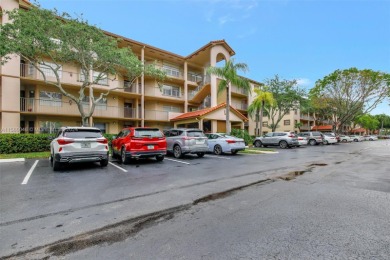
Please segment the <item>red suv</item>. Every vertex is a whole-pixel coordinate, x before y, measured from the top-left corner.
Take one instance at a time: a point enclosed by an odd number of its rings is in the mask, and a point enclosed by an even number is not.
[[[162,132],[158,128],[136,127],[128,127],[130,128],[125,128],[113,139],[111,143],[112,153],[113,158],[119,157],[121,163],[127,164],[131,159],[135,159],[152,157],[156,157],[156,161],[162,161],[167,151],[167,146],[166,139]]]

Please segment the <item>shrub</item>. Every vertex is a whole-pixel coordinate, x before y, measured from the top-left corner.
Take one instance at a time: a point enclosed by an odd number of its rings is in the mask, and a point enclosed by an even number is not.
[[[50,151],[50,146],[51,138],[49,138],[54,136],[50,134],[0,134],[0,154],[21,153],[37,152]]]
[[[253,139],[251,135],[248,132],[248,131],[241,129],[235,129],[233,128],[231,132],[231,135],[239,138],[243,138],[245,142],[246,145],[252,144],[253,143]]]

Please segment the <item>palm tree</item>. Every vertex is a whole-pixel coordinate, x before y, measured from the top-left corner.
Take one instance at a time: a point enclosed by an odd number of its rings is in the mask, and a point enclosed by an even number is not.
[[[255,130],[255,135],[257,136],[261,135],[262,131],[263,121],[263,116],[264,108],[266,104],[272,105],[275,101],[272,93],[267,91],[267,87],[266,86],[262,88],[264,89],[254,89],[256,96],[248,108],[248,113],[251,117],[255,116],[256,125]],[[259,127],[259,122],[260,124],[260,130]]]
[[[250,85],[248,80],[238,75],[236,71],[240,70],[244,72],[248,71],[248,66],[244,63],[240,63],[234,64],[234,60],[233,59],[226,61],[226,62],[224,67],[211,67],[207,68],[207,74],[209,75],[213,74],[221,79],[218,85],[218,94],[222,91],[226,90],[226,133],[229,134],[231,129],[230,124],[230,100],[229,96],[231,85],[235,85],[237,88],[246,90],[246,91],[250,92]]]

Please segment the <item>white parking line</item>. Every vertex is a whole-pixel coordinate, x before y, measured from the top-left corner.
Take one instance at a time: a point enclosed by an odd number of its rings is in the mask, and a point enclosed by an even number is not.
[[[20,184],[24,185],[27,184],[27,183],[35,168],[39,161],[40,160],[36,160],[32,167],[31,167],[29,171],[25,177],[22,183]]]
[[[232,158],[224,157],[217,156],[211,155],[205,155],[205,157],[216,158],[225,159],[229,160]]]
[[[16,158],[14,159],[0,159],[0,163],[15,162],[24,162],[25,160],[25,158]]]
[[[164,159],[167,160],[172,161],[185,164],[190,165],[190,163],[185,162],[177,160],[166,158]]]
[[[129,172],[127,170],[121,167],[117,166],[118,165],[111,163],[113,162],[109,162],[109,164],[123,171],[124,172]]]

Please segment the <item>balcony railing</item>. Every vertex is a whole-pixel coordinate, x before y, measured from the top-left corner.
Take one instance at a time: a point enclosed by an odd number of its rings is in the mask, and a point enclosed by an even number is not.
[[[165,72],[168,77],[172,77],[182,79],[184,79],[183,75],[183,71],[181,69],[165,65],[162,65],[156,64],[153,62],[145,62],[145,65],[154,65],[154,67]]]
[[[77,116],[81,116],[77,106],[73,101],[65,102],[57,100],[44,99],[24,98],[20,98],[20,111],[30,113],[55,114],[68,115]],[[108,106],[101,104],[96,106],[93,115],[95,117],[125,118],[140,118],[136,116],[136,108],[122,108],[115,106]],[[85,105],[87,111],[88,110],[88,105]]]
[[[248,109],[248,105],[245,103],[232,103],[232,105],[235,109],[246,110]]]
[[[82,73],[78,73],[61,70],[59,70],[58,73],[61,83],[66,84],[70,84],[77,85],[81,86],[84,76]],[[30,64],[20,63],[20,77],[25,78],[39,80],[44,80],[43,76],[35,67]],[[97,85],[106,87],[108,86],[111,88],[124,88],[127,81],[121,80],[100,79]],[[47,68],[42,68],[47,80],[56,82],[57,80],[53,71]],[[141,91],[135,87],[131,87],[129,90],[125,89],[126,92],[141,93]],[[96,76],[93,77],[96,79]]]
[[[244,95],[248,95],[248,91],[242,88],[239,88],[235,86],[232,86],[231,88],[231,92],[240,94]]]
[[[301,118],[299,119],[306,120],[314,121],[314,117],[305,115],[303,115],[301,113],[300,117]]]
[[[198,83],[203,82],[203,76],[200,74],[198,74],[190,72],[188,73],[187,74],[187,80],[189,81],[196,82]]]
[[[184,100],[184,98],[182,90],[178,91],[174,91],[167,89],[161,89],[161,91],[159,87],[152,87],[148,86],[150,87],[145,87],[145,95],[148,96],[158,97],[165,98],[172,98],[182,100]]]
[[[165,111],[153,110],[146,110],[144,111],[145,115],[145,120],[168,121],[169,119],[169,112]]]

